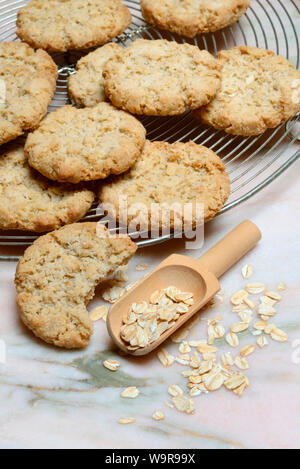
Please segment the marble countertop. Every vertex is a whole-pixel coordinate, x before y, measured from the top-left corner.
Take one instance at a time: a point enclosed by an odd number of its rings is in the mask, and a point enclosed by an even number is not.
[[[183,242],[176,240],[154,248],[141,250],[132,261],[129,276],[133,282],[145,274],[134,269],[141,262],[155,266],[169,254],[179,251],[196,258],[246,217],[252,220],[262,229],[263,239],[252,252],[221,279],[221,285],[225,295],[225,303],[200,313],[202,318],[212,318],[222,313],[225,326],[236,321],[229,305],[230,295],[246,283],[241,276],[241,268],[246,262],[254,266],[253,281],[262,281],[274,290],[279,282],[285,282],[288,286],[277,309],[276,324],[289,333],[289,342],[282,344],[270,341],[270,345],[249,357],[250,368],[246,373],[251,382],[243,397],[238,397],[224,389],[194,398],[196,413],[187,416],[163,404],[168,398],[167,389],[170,384],[186,385],[181,372],[183,368],[178,363],[165,369],[154,354],[146,358],[127,358],[119,355],[110,342],[104,321],[96,322],[94,335],[88,348],[82,351],[64,351],[49,346],[36,339],[20,322],[15,303],[15,293],[13,281],[16,265],[12,263],[0,263],[0,339],[6,344],[6,362],[0,365],[0,448],[238,448],[300,448],[300,274],[299,267],[300,245],[299,237],[300,175],[300,160],[275,182],[247,202],[207,224],[205,231],[205,243],[202,251],[184,251]],[[120,391],[127,386],[138,386],[141,392],[135,400],[120,399]],[[121,369],[114,374],[103,367],[101,362],[108,357],[117,358],[121,363]],[[205,321],[199,321],[189,338],[200,339],[206,336]],[[151,416],[156,409],[164,410],[166,417],[165,421],[155,422]],[[241,347],[257,340],[248,332],[241,334]],[[117,423],[122,417],[136,417],[136,423],[125,426]],[[217,343],[221,351],[228,351],[229,347],[223,340]],[[101,303],[98,293],[88,309]],[[167,348],[175,353],[179,345],[167,344]]]

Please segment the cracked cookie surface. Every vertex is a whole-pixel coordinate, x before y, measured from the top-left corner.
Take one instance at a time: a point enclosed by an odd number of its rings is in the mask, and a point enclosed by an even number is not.
[[[77,109],[71,106],[66,106],[48,115],[34,132],[29,134],[25,146],[25,153],[31,166],[49,179],[64,182],[76,183],[84,181],[103,179],[112,174],[119,174],[129,169],[141,154],[145,141],[146,132],[142,124],[133,116],[114,107],[107,103],[101,103],[94,107],[81,109]]]
[[[220,51],[217,57],[222,68],[221,73],[222,80],[221,87],[216,96],[209,104],[195,113],[205,123],[232,134],[245,136],[258,135],[270,128],[274,128],[300,112],[300,72],[293,67],[285,58],[276,55],[271,51],[248,46],[241,46],[227,51]]]
[[[95,193],[83,187],[79,187],[68,184],[59,184],[48,180],[29,167],[27,160],[24,154],[24,146],[20,143],[15,142],[3,146],[0,151],[0,230],[22,230],[40,232],[44,232],[56,229],[66,224],[73,223],[79,220],[88,212],[95,198]]]
[[[69,77],[68,84],[69,95],[74,102],[78,107],[91,107],[107,100],[104,89],[103,70],[105,64],[110,58],[114,56],[116,52],[121,51],[122,47],[115,43],[109,43],[85,56],[78,61],[76,67],[76,72]]]
[[[228,26],[239,20],[239,19],[246,11],[250,4],[249,0],[153,0],[141,0],[141,7],[143,15],[146,21],[157,26],[162,29],[168,30],[174,33],[188,37],[194,37],[198,34],[204,33],[213,32]]]
[[[119,267],[126,264],[134,254],[137,247],[128,237],[110,237],[106,228],[99,226],[95,223],[82,223],[67,226],[43,236],[36,240],[33,245],[28,248],[18,264],[15,281],[17,292],[17,301],[22,321],[35,335],[48,343],[69,349],[87,347],[92,331],[92,324],[86,308],[87,303],[93,298],[96,286],[101,282],[105,280]]]
[[[99,203],[110,204],[106,207],[114,207],[118,220],[125,224],[131,223],[140,220],[147,225],[151,220],[151,204],[159,204],[159,210],[160,216],[159,227],[165,227],[161,215],[165,203],[170,207],[174,204],[178,204],[178,217],[175,209],[170,224],[171,228],[183,227],[181,222],[185,221],[194,227],[212,218],[219,212],[230,195],[230,180],[225,167],[220,158],[210,149],[192,142],[184,143],[179,142],[171,144],[164,142],[153,142],[147,141],[143,153],[131,170],[119,177],[114,177],[100,185],[99,192]],[[121,209],[124,196],[128,207],[128,213],[123,214]],[[202,209],[197,215],[196,204],[200,204]],[[192,212],[187,205],[184,213],[186,204],[191,204]],[[124,215],[129,217],[124,220]]]
[[[18,42],[0,42],[0,145],[16,138],[21,135],[27,130],[34,129],[45,114],[54,94],[56,88],[57,68],[51,57],[44,50],[39,50],[35,51],[26,44]]]
[[[160,116],[177,115],[185,112],[187,108],[196,109],[211,101],[220,87],[220,78],[219,65],[215,58],[206,51],[200,51],[198,47],[188,44],[180,44],[163,40],[148,40],[138,39],[106,62],[103,73],[105,93],[115,106],[139,115],[156,115]]]
[[[85,49],[104,44],[123,32],[128,27],[131,22],[131,14],[127,7],[117,0],[31,0],[28,4],[19,10],[17,22],[17,34],[21,40],[36,48],[40,48],[51,51],[58,51],[65,52],[69,50],[76,50]]]

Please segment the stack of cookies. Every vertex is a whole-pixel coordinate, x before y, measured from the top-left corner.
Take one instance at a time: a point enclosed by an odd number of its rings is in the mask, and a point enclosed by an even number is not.
[[[92,330],[85,305],[92,297],[97,284],[130,259],[137,248],[129,238],[111,238],[105,229],[99,237],[96,224],[76,224],[91,208],[97,192],[100,202],[110,207],[115,218],[121,223],[120,199],[127,198],[127,225],[141,217],[151,226],[151,204],[183,207],[189,203],[191,210],[187,221],[183,210],[170,216],[169,225],[174,231],[188,221],[193,228],[212,218],[220,211],[230,194],[230,178],[222,161],[212,150],[192,142],[150,142],[138,116],[177,116],[191,109],[197,118],[208,125],[232,134],[246,136],[257,135],[284,122],[300,111],[300,103],[294,99],[295,89],[300,83],[300,73],[285,59],[269,51],[247,46],[242,46],[219,52],[216,59],[206,51],[184,41],[153,40],[137,39],[126,48],[111,41],[131,24],[131,15],[127,7],[118,0],[31,0],[18,14],[17,33],[22,42],[0,43],[0,82],[5,98],[0,105],[0,228],[51,233],[42,237],[27,251],[18,268],[16,282],[22,319],[35,334],[50,343],[69,348],[86,346]],[[140,0],[142,12],[145,20],[161,29],[191,38],[199,34],[215,31],[236,22],[248,8],[249,0],[204,1],[190,0]],[[70,97],[75,106],[65,106],[44,117],[56,89],[57,67],[48,52],[78,50],[86,50],[92,47],[99,47],[78,61],[75,73],[70,76],[68,85]],[[162,218],[158,212],[159,229],[165,228]],[[202,217],[197,216],[197,204],[203,207]],[[129,208],[133,206],[143,206],[133,213]],[[29,131],[25,143],[20,137]]]

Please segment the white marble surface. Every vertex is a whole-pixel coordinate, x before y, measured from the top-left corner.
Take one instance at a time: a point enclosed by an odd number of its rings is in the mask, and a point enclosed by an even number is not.
[[[293,363],[292,356],[299,357],[291,345],[300,338],[300,281],[299,260],[300,254],[299,225],[300,161],[274,183],[244,204],[206,225],[205,250],[235,225],[248,217],[262,229],[263,238],[258,247],[222,278],[221,284],[227,295],[225,303],[219,307],[202,313],[203,318],[214,317],[221,312],[226,325],[235,321],[227,297],[245,284],[239,271],[246,262],[253,264],[255,271],[253,280],[266,282],[273,290],[281,280],[289,286],[278,308],[277,324],[289,333],[289,342],[285,344],[271,343],[267,349],[257,351],[249,360],[251,367],[247,374],[252,384],[241,399],[224,390],[195,398],[196,411],[194,415],[185,415],[164,405],[169,384],[185,384],[181,375],[182,367],[176,364],[167,369],[163,368],[154,355],[144,359],[119,357],[122,368],[116,374],[105,370],[101,364],[103,357],[118,357],[109,340],[104,322],[96,322],[94,335],[87,350],[72,352],[55,349],[34,338],[20,322],[15,304],[14,278],[15,264],[0,264],[0,338],[6,342],[7,362],[0,365],[0,447],[5,448],[251,448],[285,448],[300,447],[300,413],[300,364]],[[182,252],[183,245],[179,241],[138,252],[131,265],[130,282],[144,275],[135,271],[135,265],[141,262],[156,264],[171,252]],[[136,400],[126,400],[119,397],[121,389],[130,385],[137,385],[142,392]],[[205,323],[200,321],[191,336],[195,339],[205,337]],[[166,420],[159,422],[152,420],[151,415],[155,409],[165,410]],[[120,417],[136,416],[136,423],[123,427],[117,423]],[[255,342],[255,338],[247,333],[243,333],[240,346]],[[185,254],[197,257],[201,252],[190,251]],[[229,350],[227,346],[221,341],[219,350]],[[99,303],[99,294],[88,309]],[[175,352],[178,348],[173,344],[167,347]]]

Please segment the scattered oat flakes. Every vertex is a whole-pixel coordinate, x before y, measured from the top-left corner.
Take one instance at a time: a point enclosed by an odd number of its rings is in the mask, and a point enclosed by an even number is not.
[[[194,413],[195,409],[193,400],[183,395],[179,395],[174,397],[173,398],[173,402],[175,406],[179,411],[184,412],[188,414]]]
[[[282,300],[281,294],[280,296],[277,292],[271,291],[266,291],[265,293],[265,297],[266,296],[277,302]]]
[[[130,424],[135,422],[137,420],[134,418],[122,418],[117,422],[120,424]]]
[[[149,269],[149,265],[144,263],[139,263],[141,264],[136,265],[136,271],[144,271]]]
[[[207,345],[207,340],[205,339],[201,339],[203,340],[192,340],[187,343],[191,346],[189,347],[197,347],[204,344]]]
[[[272,323],[273,324],[267,324],[264,329],[264,332],[268,335],[270,335],[275,329],[276,331],[276,324]]]
[[[224,353],[221,358],[224,365],[225,366],[231,366],[235,363],[234,362],[233,358],[230,352],[226,352],[228,353]]]
[[[225,379],[222,373],[215,372],[211,373],[205,374],[203,379],[204,383],[205,386],[208,391],[216,391],[222,387]]]
[[[253,318],[252,312],[248,310],[244,311],[242,311],[238,313],[239,318],[245,323],[251,323]]]
[[[191,368],[199,368],[201,361],[201,360],[197,352],[193,352],[195,353],[191,356],[190,362],[189,364]]]
[[[163,411],[159,410],[158,410],[153,413],[152,418],[157,421],[160,421],[165,419],[165,415]]]
[[[249,323],[247,322],[237,322],[231,326],[231,332],[236,334],[244,331],[248,329],[249,327]]]
[[[275,327],[271,332],[270,334],[272,339],[275,341],[280,342],[282,343],[287,341],[288,339],[288,334],[287,334],[279,328]]]
[[[239,312],[237,313],[242,312],[248,310],[248,306],[246,304],[242,303],[232,307],[232,311],[235,312]]]
[[[238,387],[237,388],[233,390],[233,393],[240,397],[244,394],[245,391],[248,386],[246,383],[244,383]]]
[[[108,308],[105,306],[100,306],[91,311],[90,315],[90,319],[94,322],[99,320],[102,319],[106,322],[108,312]]]
[[[114,279],[119,282],[124,283],[128,281],[128,277],[127,273],[128,269],[128,265],[124,265],[126,266],[120,266],[116,271],[114,275]]]
[[[234,363],[238,368],[242,370],[246,370],[249,369],[249,365],[246,359],[247,358],[244,358],[239,355],[235,358]]]
[[[200,343],[197,347],[198,352],[202,353],[203,354],[213,354],[217,353],[218,349],[216,347],[209,345],[205,343]]]
[[[240,354],[241,357],[246,357],[254,353],[255,349],[256,349],[255,345],[249,345],[245,346],[245,347],[241,349]]]
[[[137,397],[138,396],[140,392],[139,389],[134,386],[135,387],[129,387],[122,391],[120,395],[124,398],[129,398],[133,399]]]
[[[203,391],[200,391],[202,390],[195,386],[193,387],[192,387],[189,393],[189,396],[192,397],[196,397],[202,394]]]
[[[168,392],[171,396],[175,397],[181,395],[183,395],[183,390],[179,387],[181,386],[175,385],[170,385],[168,388]]]
[[[265,291],[266,287],[265,284],[256,282],[258,283],[250,283],[246,285],[246,289],[248,293],[256,295],[257,294],[259,294]]]
[[[257,330],[261,331],[265,331],[265,330],[268,325],[267,321],[259,321],[255,323],[253,327]]]
[[[209,361],[203,361],[200,363],[199,370],[199,374],[202,375],[208,372],[212,369],[213,365],[213,361],[211,360]]]
[[[163,365],[164,367],[168,367],[172,365],[174,363],[175,359],[175,357],[168,352],[165,348],[161,348],[157,354],[157,356]]]
[[[244,301],[249,308],[253,310],[254,308],[255,310],[256,304],[256,303],[248,298],[245,298]]]
[[[242,268],[242,274],[243,278],[248,279],[252,276],[253,272],[253,268],[252,265],[248,264],[246,265]]]
[[[260,316],[264,316],[268,318],[267,319],[274,316],[276,314],[276,310],[270,304],[264,303],[259,304],[258,313]]]
[[[276,301],[267,296],[266,297],[265,295],[260,297],[260,302],[263,304],[267,304],[272,306],[276,304]]]
[[[189,369],[185,370],[181,373],[184,377],[189,377],[193,375],[195,375],[195,370]]]
[[[105,290],[102,294],[103,299],[108,302],[112,304],[116,303],[126,292],[126,289],[122,287],[118,286],[114,286]]]
[[[239,339],[237,335],[233,332],[229,332],[226,336],[226,341],[230,346],[235,348],[239,346]]]
[[[256,343],[257,341],[258,346],[261,348],[263,348],[268,345],[268,341],[265,335],[264,336],[263,334],[258,337]]]
[[[103,366],[111,371],[117,371],[120,367],[120,362],[119,362],[115,360],[108,359],[108,360],[103,361]]]
[[[184,342],[180,344],[179,348],[179,352],[182,354],[187,354],[191,352],[191,348],[189,344]]]
[[[236,306],[239,305],[244,302],[244,299],[248,297],[248,292],[244,290],[238,290],[231,298],[231,303]]]
[[[215,338],[218,339],[220,339],[224,337],[225,333],[225,328],[221,325],[218,323],[217,323],[211,327],[215,328],[214,329]]]
[[[232,376],[225,380],[224,385],[227,389],[232,390],[239,388],[241,386],[246,383],[247,385],[248,383],[247,378],[242,373],[238,372],[236,374],[235,372]]]
[[[190,363],[190,356],[188,354],[184,354],[182,355],[178,355],[175,360],[176,360],[176,362],[182,365],[189,365]]]
[[[191,375],[189,378],[189,382],[195,385],[199,384],[201,383],[203,379],[201,375]]]

